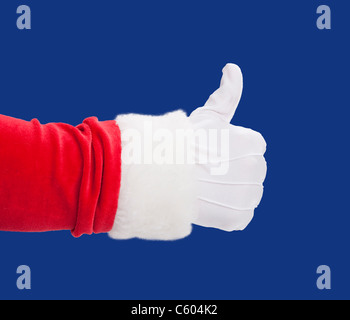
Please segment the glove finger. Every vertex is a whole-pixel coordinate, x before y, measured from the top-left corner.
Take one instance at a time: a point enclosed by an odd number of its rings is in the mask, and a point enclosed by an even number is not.
[[[227,122],[230,122],[239,103],[242,94],[243,86],[243,78],[242,73],[240,69],[237,65],[233,64],[227,64],[223,69],[223,75],[221,80],[220,87],[210,96],[208,100],[203,107],[197,109],[193,112],[191,116],[200,113],[206,113],[207,111],[211,111],[215,114],[218,115]]]
[[[205,201],[211,203],[215,203],[221,206],[229,207],[234,208],[238,210],[242,210],[246,211],[256,208],[260,202],[263,194],[263,186],[258,184],[231,184],[203,181],[197,181],[198,188],[199,200]]]
[[[230,158],[234,158],[248,155],[252,154],[253,156],[257,154],[262,155],[266,152],[266,142],[263,137],[260,133],[251,129],[246,128],[237,126],[230,126],[229,142],[225,144],[229,144],[229,152]]]
[[[220,207],[214,204],[208,203],[200,200],[199,205],[199,213],[194,223],[194,224],[205,227],[209,227],[218,229],[226,231],[236,231],[245,229],[246,227],[251,221],[254,215],[254,210],[242,211],[232,209],[224,207]]]
[[[197,131],[197,142],[195,148],[196,159],[202,163],[211,163],[244,157],[251,155],[263,155],[266,150],[266,142],[260,133],[253,130],[237,126],[229,126],[226,128],[218,129],[214,127],[209,129],[205,127]]]
[[[196,168],[197,172],[197,176],[201,179],[208,181],[224,183],[233,183],[262,184],[265,179],[267,171],[267,165],[264,157],[260,155],[261,156],[249,156],[237,159],[233,161],[221,162],[220,164],[212,165],[197,165]],[[222,174],[213,175],[212,172],[215,170],[219,170],[222,169]]]

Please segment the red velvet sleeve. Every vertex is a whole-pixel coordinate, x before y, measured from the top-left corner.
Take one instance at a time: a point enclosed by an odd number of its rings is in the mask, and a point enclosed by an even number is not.
[[[73,236],[78,237],[83,234],[99,233],[111,231],[117,210],[121,173],[121,152],[120,131],[115,121],[105,121],[99,122],[97,118],[93,117],[85,119],[82,124],[75,127],[64,123],[56,123],[40,124],[38,120],[34,119],[30,122],[0,115],[0,230],[7,231],[20,231],[33,232],[59,230],[71,230]]]

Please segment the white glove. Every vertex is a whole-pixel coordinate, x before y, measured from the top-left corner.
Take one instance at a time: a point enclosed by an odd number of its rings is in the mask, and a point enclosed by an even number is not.
[[[199,214],[194,223],[201,226],[217,228],[226,231],[243,230],[253,218],[254,210],[258,205],[262,197],[263,191],[263,184],[266,174],[266,162],[263,156],[266,149],[266,142],[260,133],[252,130],[230,124],[241,97],[243,86],[243,80],[240,68],[233,64],[227,64],[223,70],[223,75],[219,89],[212,94],[204,106],[197,109],[189,116],[195,130],[204,130],[209,134],[217,131],[216,143],[202,144],[198,142],[196,146],[196,167]],[[202,154],[207,154],[208,161],[199,162]]]
[[[182,110],[159,116],[152,116],[132,114],[120,115],[116,119],[121,131],[122,149],[122,173],[117,212],[114,225],[109,234],[112,238],[125,239],[136,237],[147,239],[170,240],[183,238],[191,233],[193,223],[203,226],[217,228],[228,231],[244,229],[252,219],[254,210],[260,201],[263,189],[262,184],[266,174],[266,164],[263,156],[266,146],[265,141],[260,134],[249,129],[230,125],[230,121],[240,100],[242,89],[242,75],[238,66],[230,64],[225,67],[220,88],[211,96],[205,106],[196,110],[188,118]],[[186,155],[187,149],[192,161],[181,162],[181,155]],[[176,134],[190,132],[187,138],[183,139]],[[173,161],[179,157],[179,161]]]

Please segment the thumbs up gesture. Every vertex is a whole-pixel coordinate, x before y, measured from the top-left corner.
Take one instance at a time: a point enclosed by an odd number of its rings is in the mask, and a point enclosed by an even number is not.
[[[193,223],[205,227],[211,227],[227,231],[242,230],[249,224],[253,217],[255,209],[261,200],[263,192],[263,182],[265,178],[267,169],[264,155],[266,148],[266,143],[261,134],[250,129],[232,125],[230,123],[242,95],[243,79],[240,68],[233,64],[227,64],[224,68],[220,87],[209,98],[203,107],[197,108],[190,116],[190,120],[195,130],[204,130],[210,138],[210,133],[216,133],[209,144],[196,143],[196,161],[197,195],[199,214]],[[201,155],[208,154],[207,161],[201,161]]]

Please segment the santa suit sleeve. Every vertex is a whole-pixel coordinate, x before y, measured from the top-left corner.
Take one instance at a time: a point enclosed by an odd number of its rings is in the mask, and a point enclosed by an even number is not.
[[[70,230],[75,238],[84,234],[101,233],[108,233],[112,238],[123,239],[137,237],[147,239],[169,240],[185,237],[191,232],[191,223],[195,214],[192,165],[123,163],[123,149],[128,142],[123,137],[128,129],[135,128],[144,136],[143,123],[145,119],[149,120],[157,127],[174,129],[188,126],[186,115],[180,111],[163,116],[153,117],[134,115],[122,116],[110,121],[100,121],[95,117],[86,118],[78,127],[60,123],[41,124],[37,119],[27,121],[0,115],[0,231],[37,232],[60,230]]]

